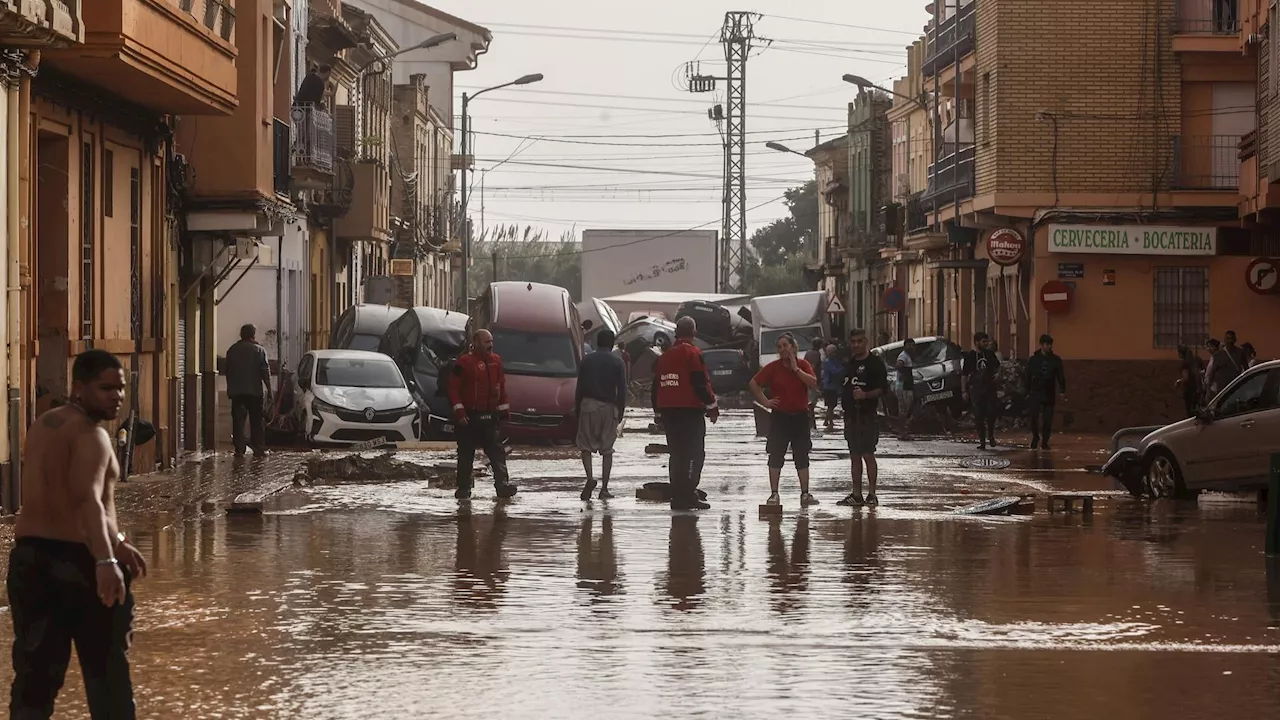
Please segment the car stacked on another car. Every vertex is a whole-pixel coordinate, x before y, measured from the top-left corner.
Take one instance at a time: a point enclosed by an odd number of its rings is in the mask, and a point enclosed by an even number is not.
[[[942,408],[957,418],[967,409],[962,397],[961,376],[963,352],[959,346],[942,337],[928,336],[914,339],[916,347],[912,360],[913,368],[915,409],[931,406]],[[889,370],[890,393],[886,395],[883,404],[886,414],[892,417],[901,416],[906,410],[898,407],[898,391],[902,389],[898,374],[894,370],[898,358],[905,345],[901,341],[872,348],[871,352],[881,357]]]
[[[387,356],[376,352],[352,350],[319,350],[306,353],[300,362],[295,381],[295,412],[307,442],[353,444],[382,438],[389,442],[415,441],[420,435],[420,415],[418,406],[396,364]]]

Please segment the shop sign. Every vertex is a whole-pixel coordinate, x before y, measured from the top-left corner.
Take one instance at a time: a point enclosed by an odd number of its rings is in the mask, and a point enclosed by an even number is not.
[[[1206,256],[1216,254],[1217,228],[1178,226],[1120,226],[1058,225],[1049,225],[1048,247],[1050,252],[1059,253],[1145,255],[1155,256]]]
[[[1084,263],[1058,263],[1058,279],[1080,279],[1084,277]]]
[[[1021,233],[1013,229],[998,229],[991,232],[988,236],[986,242],[987,253],[991,261],[1001,266],[1012,266],[1017,264],[1022,258],[1025,251],[1026,243]]]
[[[1114,286],[1116,283],[1116,271],[1113,269],[1105,269],[1103,272],[1103,286]]]

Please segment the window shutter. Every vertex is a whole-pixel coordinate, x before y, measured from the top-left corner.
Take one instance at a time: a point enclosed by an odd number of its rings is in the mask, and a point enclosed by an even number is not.
[[[337,105],[334,109],[334,117],[335,139],[336,148],[340,151],[345,151],[345,156],[349,158],[354,156],[355,146],[355,108],[350,105]]]

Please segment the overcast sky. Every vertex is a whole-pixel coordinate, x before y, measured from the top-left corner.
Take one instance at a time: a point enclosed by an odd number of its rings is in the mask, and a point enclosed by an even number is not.
[[[719,230],[723,158],[718,130],[706,110],[724,99],[723,82],[714,92],[695,95],[681,89],[687,61],[699,59],[702,74],[723,76],[725,68],[719,33],[726,9],[761,12],[755,27],[759,39],[747,67],[748,203],[751,230],[785,215],[782,191],[814,176],[808,159],[766,150],[765,141],[778,140],[801,152],[812,146],[816,129],[824,141],[843,132],[847,104],[857,91],[839,79],[848,72],[887,84],[905,72],[905,47],[918,37],[927,18],[924,1],[897,3],[880,0],[758,0],[749,6],[727,5],[711,0],[653,0],[638,4],[593,0],[435,0],[428,4],[490,28],[495,38],[476,70],[455,75],[456,92],[473,91],[539,71],[547,77],[542,83],[488,93],[470,105],[477,167],[485,178],[485,224],[519,223],[546,228],[553,236],[570,229],[612,227],[681,229],[700,225]],[[471,213],[479,227],[481,196],[478,177],[471,199]]]

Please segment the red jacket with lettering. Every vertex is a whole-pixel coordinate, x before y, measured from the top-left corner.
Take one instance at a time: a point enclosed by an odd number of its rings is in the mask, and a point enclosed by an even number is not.
[[[505,382],[505,376],[500,356],[491,352],[486,358],[473,353],[467,353],[458,357],[447,380],[447,391],[455,416],[461,417],[469,412],[506,414],[510,411]]]
[[[691,409],[714,409],[717,403],[701,351],[687,340],[680,339],[660,356],[655,364],[652,388],[652,400],[655,410],[684,408]]]

